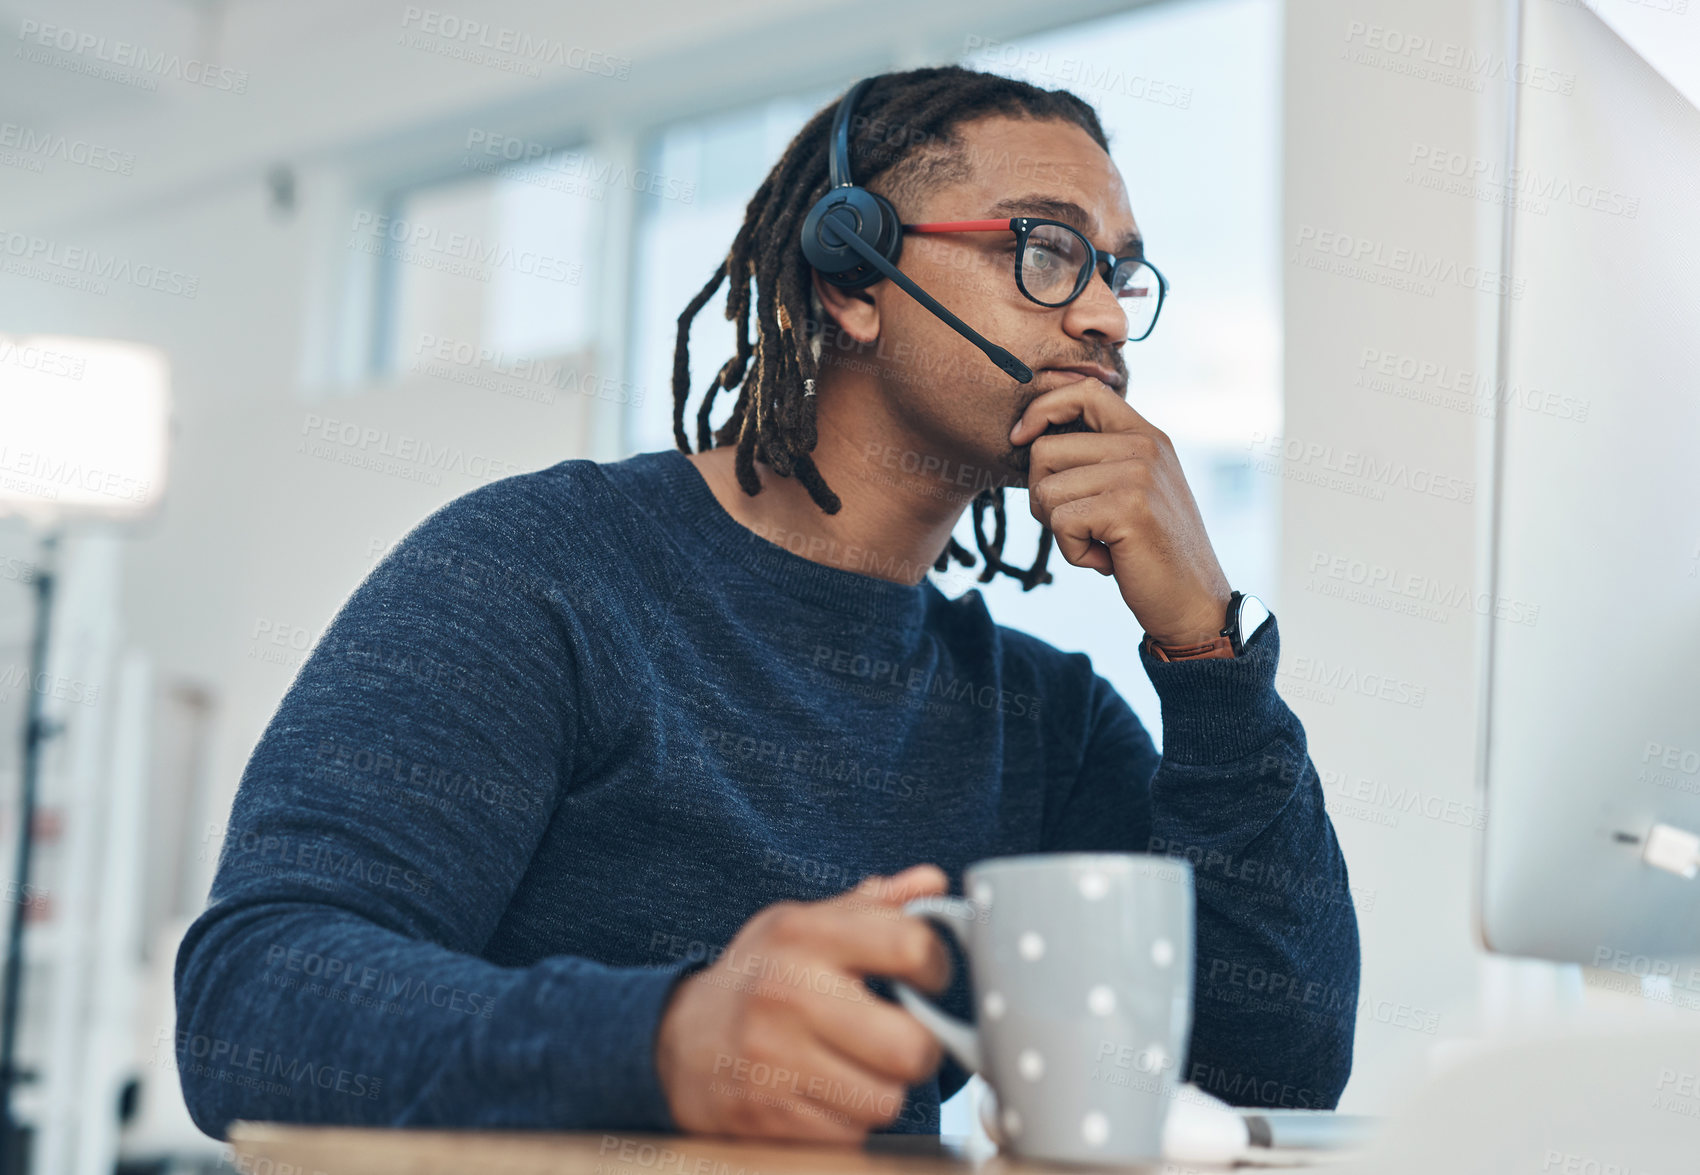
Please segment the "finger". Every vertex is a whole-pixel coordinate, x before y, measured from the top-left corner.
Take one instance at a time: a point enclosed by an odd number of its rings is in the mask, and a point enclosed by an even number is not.
[[[920,918],[901,915],[896,907],[881,905],[862,907],[836,899],[800,907],[778,933],[781,944],[853,975],[878,975],[903,980],[933,991],[949,980],[949,958],[934,928]]]
[[[877,998],[858,980],[859,999],[827,998],[810,1001],[804,1008],[804,1020],[822,1042],[869,1071],[908,1085],[919,1083],[935,1072],[942,1058],[939,1046],[929,1031],[907,1011]]]
[[[1109,548],[1099,540],[1077,540],[1071,536],[1052,531],[1059,552],[1068,563],[1098,572],[1102,575],[1113,575],[1114,561]]]
[[[799,1050],[797,1061],[798,1077],[789,1091],[826,1108],[861,1126],[884,1125],[895,1119],[905,1100],[908,1082],[896,1074],[882,1072],[852,1058],[819,1038],[805,1042]]]
[[[1153,461],[1160,457],[1160,446],[1151,434],[1140,431],[1127,432],[1083,432],[1040,435],[1029,446],[1028,483],[1030,487],[1052,474],[1080,466],[1127,461]]]
[[[935,864],[921,863],[910,867],[894,875],[870,875],[844,896],[852,895],[861,899],[899,907],[918,897],[943,895],[948,891],[948,878],[942,869]]]
[[[1032,484],[1029,493],[1030,509],[1035,518],[1050,529],[1059,551],[1069,563],[1109,574],[1114,567],[1110,549],[1092,529],[1090,520],[1102,507],[1089,501],[1125,485],[1130,475],[1126,461],[1075,466],[1048,475]],[[1067,520],[1057,520],[1057,512],[1072,505]]]
[[[735,1135],[809,1142],[856,1143],[865,1139],[868,1129],[843,1114],[835,1113],[809,1100],[746,1083],[725,1096],[744,1103],[732,1118],[737,1125],[726,1133]]]
[[[1039,521],[1047,524],[1050,517],[1059,507],[1079,499],[1095,497],[1127,484],[1131,475],[1127,463],[1119,462],[1078,465],[1054,471],[1032,481],[1029,487],[1030,509]]]
[[[1113,569],[1113,559],[1106,539],[1100,535],[1101,493],[1064,501],[1051,509],[1045,521],[1055,540],[1058,551],[1069,563],[1107,573]]]
[[[1142,427],[1150,427],[1149,422],[1107,385],[1094,378],[1088,378],[1044,392],[1028,404],[1010,435],[1011,444],[1027,444],[1050,424],[1059,424],[1079,418],[1084,419],[1089,428],[1098,432],[1130,431]]]

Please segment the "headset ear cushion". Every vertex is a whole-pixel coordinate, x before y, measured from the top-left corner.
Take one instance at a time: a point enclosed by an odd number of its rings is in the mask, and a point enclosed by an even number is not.
[[[870,195],[882,212],[879,230],[873,243],[875,247],[886,260],[895,266],[901,253],[903,238],[900,218],[893,204],[882,195],[869,191]]]
[[[822,239],[822,222],[831,211],[835,229],[841,225],[851,229],[890,263],[896,264],[902,245],[901,225],[894,206],[882,196],[855,185],[832,189],[816,203],[806,216],[801,233],[801,247],[805,258],[827,282],[845,288],[861,288],[884,277],[847,246],[831,244]]]

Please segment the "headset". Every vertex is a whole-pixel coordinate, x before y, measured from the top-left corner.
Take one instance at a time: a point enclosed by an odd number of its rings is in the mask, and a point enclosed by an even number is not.
[[[826,282],[844,289],[860,289],[886,277],[982,351],[1001,370],[1023,384],[1031,382],[1034,372],[1006,350],[989,342],[929,295],[895,266],[902,250],[903,230],[895,207],[883,196],[855,184],[850,175],[849,129],[852,115],[861,95],[877,79],[871,76],[856,83],[843,97],[833,120],[829,166],[830,189],[813,206],[803,222],[801,245],[804,257]]]

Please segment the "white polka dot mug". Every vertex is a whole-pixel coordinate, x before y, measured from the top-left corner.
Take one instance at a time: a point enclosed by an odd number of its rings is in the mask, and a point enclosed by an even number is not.
[[[999,1145],[1020,1156],[1063,1162],[1147,1162],[1161,1159],[1163,1123],[1179,1089],[1178,1071],[1190,1034],[1193,968],[1194,891],[1191,867],[1185,860],[1125,853],[1061,853],[996,858],[978,862],[965,871],[966,898],[930,897],[909,902],[904,912],[930,919],[953,933],[967,957],[977,1023],[970,1025],[943,1013],[910,986],[894,983],[899,1000],[962,1066],[983,1076],[996,1099],[986,1126]]]

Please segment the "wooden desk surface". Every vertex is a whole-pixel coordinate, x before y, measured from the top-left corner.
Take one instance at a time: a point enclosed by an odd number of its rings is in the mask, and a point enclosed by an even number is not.
[[[311,1127],[237,1121],[229,1130],[236,1154],[234,1169],[242,1175],[583,1175],[895,1175],[1078,1175],[1093,1168],[1032,1162],[999,1155],[972,1157],[957,1141],[929,1136],[873,1136],[865,1148],[748,1142],[687,1136],[613,1132],[446,1131]],[[1209,1172],[1227,1168],[1159,1164],[1148,1167],[1116,1167],[1116,1171]],[[1331,1175],[1348,1175],[1346,1165],[1330,1165]]]

